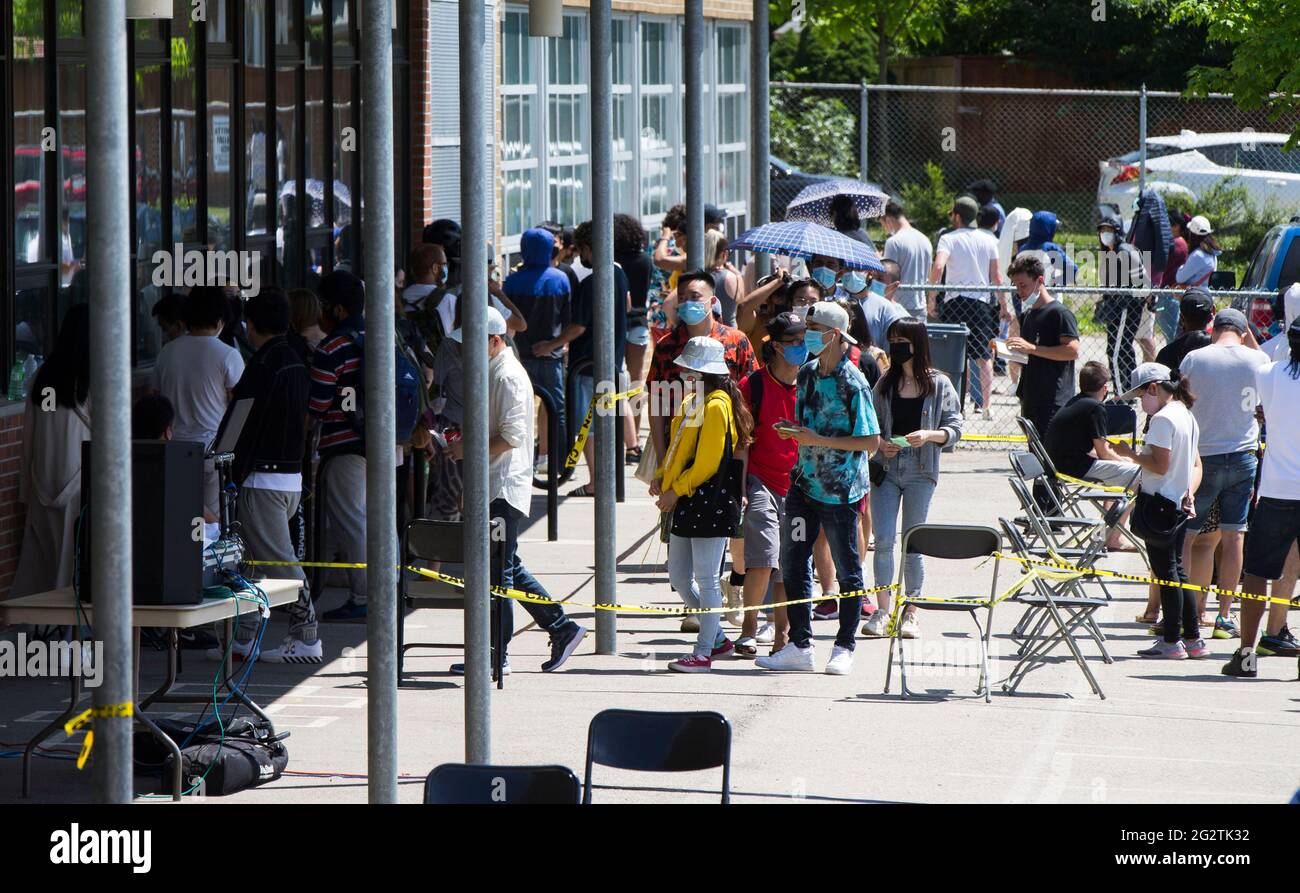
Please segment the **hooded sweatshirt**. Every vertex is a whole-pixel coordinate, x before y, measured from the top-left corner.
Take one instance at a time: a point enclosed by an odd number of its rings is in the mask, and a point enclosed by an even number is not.
[[[1051,211],[1035,211],[1031,217],[1029,225],[1029,238],[1022,244],[1021,251],[1041,251],[1052,264],[1054,271],[1048,278],[1048,285],[1073,285],[1078,266],[1069,258],[1063,247],[1052,241],[1057,227],[1057,216]]]
[[[562,271],[552,266],[554,239],[545,229],[533,228],[523,232],[520,244],[523,265],[505,279],[502,288],[527,321],[527,329],[513,336],[520,355],[526,360],[533,358],[532,344],[556,339],[571,316],[571,297],[569,279]],[[562,356],[562,348],[546,355],[558,361]]]
[[[1102,249],[1098,255],[1098,284],[1103,287],[1128,288],[1150,287],[1150,281],[1137,249],[1129,242],[1124,241],[1123,221],[1117,214],[1109,213],[1103,216],[1101,224],[1114,227],[1118,241],[1113,250]],[[1104,295],[1136,302],[1144,300],[1143,296],[1127,294]]]
[[[1173,245],[1173,238],[1167,209],[1163,199],[1159,192],[1153,189],[1146,189],[1141,195],[1137,211],[1128,239],[1138,251],[1145,255],[1149,252],[1152,271],[1164,271]]]
[[[1283,300],[1284,319],[1280,333],[1262,345],[1262,350],[1274,361],[1289,361],[1290,353],[1287,331],[1291,325],[1300,315],[1300,282],[1291,285],[1285,293]]]

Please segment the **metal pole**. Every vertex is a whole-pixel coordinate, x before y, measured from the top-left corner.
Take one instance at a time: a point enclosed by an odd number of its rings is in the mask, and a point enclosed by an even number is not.
[[[1139,97],[1139,200],[1145,188],[1145,183],[1147,163],[1147,147],[1146,143],[1147,133],[1147,92],[1145,84],[1142,84]]]
[[[687,258],[692,269],[704,268],[708,265],[704,258],[704,127],[703,104],[704,70],[704,27],[703,0],[685,0],[685,36],[683,78],[685,90],[684,122],[685,126],[685,194],[687,237]]]
[[[484,4],[478,0],[459,0],[459,113],[461,140],[462,287],[461,306],[464,335],[462,352],[464,393],[486,396],[488,391],[486,313],[488,297],[487,270],[487,240],[493,236],[484,188],[491,175],[487,148],[491,130],[485,107],[485,37]],[[463,434],[464,462],[463,470],[465,594],[465,756],[468,763],[490,763],[490,594],[487,399],[466,400]]]
[[[868,181],[869,147],[869,94],[868,87],[865,83],[861,85],[860,96],[859,123],[859,155],[860,177],[862,181]]]
[[[90,398],[94,422],[91,455],[90,523],[95,542],[90,568],[96,638],[103,642],[102,682],[92,696],[95,709],[133,703],[132,608],[132,510],[130,321],[132,317],[129,228],[131,201],[129,188],[127,23],[124,0],[100,0],[85,7],[87,47],[87,140],[93,151],[87,153],[87,261],[96,283],[90,303]],[[99,803],[130,803],[133,798],[132,717],[123,715],[94,718],[94,800]]]
[[[369,803],[397,803],[397,709],[396,604],[398,552],[396,531],[397,501],[393,447],[397,443],[395,409],[394,195],[393,136],[392,27],[389,3],[371,0],[364,4],[362,26],[363,181],[364,185],[363,238],[365,267],[369,298],[365,309],[368,348],[365,352],[366,428],[367,455],[366,472],[367,566],[367,663]]]
[[[768,0],[754,0],[751,33],[750,70],[751,104],[751,179],[750,190],[751,202],[748,225],[752,227],[770,222],[771,209],[770,198],[770,133],[769,10]],[[764,253],[754,253],[756,280],[769,274],[771,269],[771,256]]]
[[[616,393],[618,377],[615,353],[614,317],[616,310],[614,288],[612,171],[613,167],[612,33],[611,0],[591,0],[591,108],[592,230],[595,336],[594,392],[598,395]],[[593,415],[595,500],[595,594],[598,602],[616,603],[617,570],[615,462],[620,461],[616,453],[615,426],[622,423],[618,404],[606,409],[599,406]],[[595,619],[597,654],[617,653],[616,615],[610,611],[597,611]],[[571,407],[570,413],[582,412],[584,407]]]

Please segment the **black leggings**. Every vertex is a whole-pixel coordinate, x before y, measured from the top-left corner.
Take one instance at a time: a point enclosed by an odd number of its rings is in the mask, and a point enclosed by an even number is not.
[[[1181,634],[1183,638],[1194,640],[1200,638],[1196,598],[1193,590],[1171,586],[1161,586],[1161,601],[1164,641],[1170,644],[1177,642]],[[1182,557],[1186,531],[1186,520],[1176,528],[1172,541],[1161,544],[1146,541],[1147,551],[1153,577],[1157,579],[1187,583],[1188,579],[1182,564]]]

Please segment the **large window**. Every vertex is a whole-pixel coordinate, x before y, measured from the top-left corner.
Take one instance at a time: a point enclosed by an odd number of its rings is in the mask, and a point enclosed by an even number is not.
[[[640,210],[643,217],[662,215],[672,203],[677,178],[671,175],[678,138],[676,126],[674,76],[671,65],[670,36],[676,33],[668,21],[643,20],[641,24],[640,47],[640,82],[641,104],[640,139]]]
[[[586,188],[588,164],[587,148],[590,117],[586,74],[589,57],[585,15],[567,14],[563,20],[563,37],[547,39],[547,177],[550,218],[569,227],[587,218],[588,196]]]
[[[636,171],[635,152],[635,128],[636,112],[633,95],[635,79],[634,21],[627,18],[615,18],[612,22],[613,140],[613,178],[615,211],[635,214]]]
[[[723,206],[743,204],[747,197],[746,156],[748,126],[746,84],[747,56],[745,50],[745,31],[742,27],[719,24],[716,29],[716,115],[717,201]]]
[[[501,90],[502,96],[502,140],[501,144],[503,231],[507,237],[516,237],[536,222],[533,202],[535,186],[539,180],[538,146],[536,141],[538,89],[534,76],[533,42],[528,33],[528,14],[524,11],[509,10],[504,13],[502,27],[503,69]]]

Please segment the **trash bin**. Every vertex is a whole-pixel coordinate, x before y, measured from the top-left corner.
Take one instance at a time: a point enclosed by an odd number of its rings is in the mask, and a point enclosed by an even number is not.
[[[948,324],[928,322],[927,327],[930,341],[931,361],[933,366],[944,372],[958,390],[960,407],[964,405],[967,383],[966,372],[968,365],[966,361],[966,345],[969,334],[967,327],[962,324]]]

